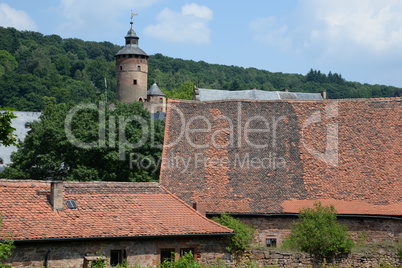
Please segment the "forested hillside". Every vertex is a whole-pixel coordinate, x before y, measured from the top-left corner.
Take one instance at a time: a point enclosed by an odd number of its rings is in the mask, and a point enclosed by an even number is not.
[[[114,54],[122,47],[108,42],[90,42],[77,39],[64,39],[56,35],[44,35],[38,32],[24,31],[0,27],[0,107],[7,107],[23,111],[36,111],[43,110],[45,106],[51,103],[94,101],[102,94],[106,94],[109,100],[115,99],[115,69]],[[287,88],[291,91],[316,92],[326,89],[330,98],[383,97],[393,96],[402,88],[380,85],[371,85],[345,81],[340,74],[325,74],[315,70],[306,70],[307,75],[295,74],[273,73],[268,71],[234,66],[229,66],[171,58],[160,54],[150,55],[149,64],[149,86],[156,80],[159,86],[165,90],[178,90],[186,81],[192,81],[200,87],[217,89],[236,90],[256,88],[263,90],[279,90]],[[122,44],[124,40],[122,35]]]

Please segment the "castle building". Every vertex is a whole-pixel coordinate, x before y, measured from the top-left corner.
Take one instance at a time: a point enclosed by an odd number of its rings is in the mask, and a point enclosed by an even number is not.
[[[166,113],[166,96],[160,89],[155,82],[148,91],[147,89],[148,79],[148,59],[149,57],[138,45],[139,38],[133,28],[133,22],[131,21],[131,27],[126,36],[125,37],[125,46],[115,55],[116,61],[116,84],[117,100],[123,103],[132,103],[136,101],[144,102],[144,106],[151,114],[156,113]]]

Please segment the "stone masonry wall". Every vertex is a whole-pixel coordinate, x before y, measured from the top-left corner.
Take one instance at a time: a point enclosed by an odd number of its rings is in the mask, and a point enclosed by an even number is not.
[[[253,250],[250,259],[262,266],[296,267],[312,267],[313,263],[312,260],[308,254],[292,252],[288,253],[276,250]],[[398,256],[397,252],[386,252],[379,250],[378,252],[356,253],[352,253],[348,255],[337,258],[334,263],[339,267],[379,267],[385,263],[397,267],[402,266],[402,260]]]
[[[378,242],[391,241],[395,242],[402,241],[402,220],[396,219],[361,218],[351,218],[339,217],[338,220],[339,223],[347,226],[352,238],[355,242],[362,237],[368,242]],[[277,245],[281,244],[284,238],[290,234],[290,227],[293,222],[298,220],[296,216],[285,216],[283,217],[238,217],[242,222],[257,227],[255,234],[253,243],[263,245],[265,245],[266,238],[277,238]]]
[[[148,239],[126,240],[101,241],[63,242],[56,242],[16,243],[16,248],[13,253],[12,257],[7,260],[6,264],[12,265],[12,267],[44,267],[46,257],[48,267],[67,268],[77,268],[84,267],[86,262],[90,268],[90,263],[84,259],[90,259],[96,256],[102,256],[106,258],[106,264],[110,265],[110,250],[125,250],[128,264],[133,265],[141,265],[141,267],[153,266],[159,264],[160,260],[160,250],[165,248],[174,249],[177,254],[183,248],[190,248],[195,250],[194,254],[200,263],[213,263],[217,258],[222,259],[231,259],[225,248],[226,245],[221,237],[210,236],[187,239]]]

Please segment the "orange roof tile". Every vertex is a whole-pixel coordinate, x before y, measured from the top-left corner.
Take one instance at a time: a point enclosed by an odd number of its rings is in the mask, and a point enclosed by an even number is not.
[[[0,180],[0,213],[3,218],[3,227],[1,234],[10,234],[12,239],[19,240],[66,238],[134,237],[143,236],[180,235],[229,234],[233,231],[204,217],[165,189],[157,183],[91,182],[64,182],[64,200],[76,200],[78,210],[70,210],[64,202],[64,211],[54,212],[48,200],[50,193],[50,183],[43,181],[24,181]]]
[[[318,200],[332,204],[341,214],[386,215],[402,216],[402,98],[385,98],[383,99],[361,99],[308,101],[296,100],[253,101],[247,100],[233,100],[202,102],[175,100],[169,103],[167,114],[160,183],[186,202],[205,202],[208,213],[228,212],[254,214],[297,213],[299,209],[309,205]]]

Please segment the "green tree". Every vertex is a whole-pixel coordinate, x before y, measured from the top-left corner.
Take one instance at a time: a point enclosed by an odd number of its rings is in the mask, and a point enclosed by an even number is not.
[[[68,104],[49,104],[38,121],[32,123],[32,128],[22,144],[18,146],[18,151],[12,154],[11,158],[13,163],[5,169],[3,176],[12,179],[43,179],[49,177],[83,181],[93,180],[116,181],[157,181],[159,173],[163,135],[163,121],[150,121],[150,114],[142,107],[142,103],[126,104],[119,103],[109,105],[101,102],[96,105],[87,103],[77,106],[72,103]]]
[[[9,239],[8,239],[5,237],[1,238],[0,239],[0,267],[3,267],[1,264],[4,260],[12,255],[12,250],[15,248],[13,240]],[[0,233],[3,226],[2,218],[0,214]],[[7,266],[3,266],[5,267]]]
[[[230,237],[230,240],[227,247],[228,251],[236,255],[240,255],[246,251],[249,247],[252,241],[253,236],[256,228],[243,223],[239,220],[234,218],[225,212],[219,216],[221,217],[215,217],[211,219],[214,221],[231,229],[235,232],[235,235]]]
[[[184,83],[177,89],[169,90],[171,91],[163,90],[163,91],[169,99],[170,98],[181,99],[188,100],[192,100],[193,96],[194,89],[194,85],[192,82],[188,81]]]
[[[15,132],[15,128],[12,127],[11,120],[17,117],[10,111],[0,111],[0,144],[4,145],[5,146],[16,145],[16,141],[17,141],[16,137],[13,133],[14,130]]]
[[[325,258],[330,262],[336,254],[343,253],[349,253],[354,244],[349,238],[346,226],[339,224],[336,220],[337,210],[332,206],[323,206],[320,202],[314,203],[314,208],[309,208],[301,209],[299,213],[299,221],[294,223],[291,227],[291,233],[289,237],[284,240],[283,246],[286,248],[294,248],[310,254],[319,261],[321,261]]]

